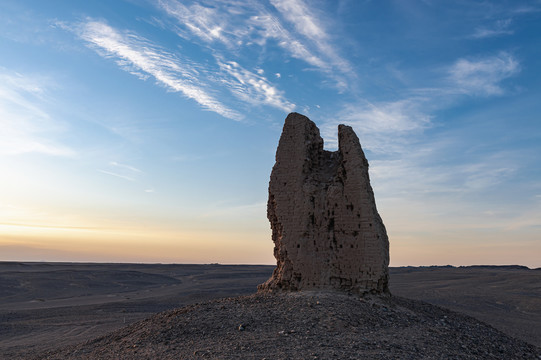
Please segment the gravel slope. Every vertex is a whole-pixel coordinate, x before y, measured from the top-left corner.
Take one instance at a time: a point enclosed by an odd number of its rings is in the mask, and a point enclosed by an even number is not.
[[[361,359],[541,359],[541,350],[522,341],[512,338],[473,318],[418,301],[397,297],[370,297],[362,298],[334,292],[297,292],[299,293],[259,294],[242,297],[221,299],[161,313],[92,341],[39,355],[35,359]]]

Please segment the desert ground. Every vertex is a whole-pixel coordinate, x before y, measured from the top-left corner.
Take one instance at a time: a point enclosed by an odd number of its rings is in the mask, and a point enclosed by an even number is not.
[[[40,352],[93,339],[163,311],[205,302],[212,299],[254,294],[257,285],[265,281],[272,273],[274,266],[243,265],[109,264],[0,262],[0,358],[26,357]],[[474,267],[411,267],[391,268],[391,294],[427,302],[474,317],[511,336],[541,347],[541,270],[515,266],[478,266]]]

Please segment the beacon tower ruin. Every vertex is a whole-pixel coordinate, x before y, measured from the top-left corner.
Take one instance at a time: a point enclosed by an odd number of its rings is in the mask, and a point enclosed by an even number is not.
[[[275,245],[274,250],[277,266],[271,278],[257,288],[261,291],[333,289],[356,293],[388,293],[389,243],[384,224],[377,211],[373,191],[369,181],[368,164],[358,138],[351,127],[343,125],[338,126],[339,151],[331,152],[323,149],[323,140],[316,125],[305,116],[292,112],[287,116],[276,154],[276,162],[271,172],[267,213],[272,229],[272,239]]]

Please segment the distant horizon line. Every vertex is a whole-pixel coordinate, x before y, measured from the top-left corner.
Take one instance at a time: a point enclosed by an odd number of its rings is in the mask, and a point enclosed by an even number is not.
[[[13,263],[14,264],[59,264],[68,265],[72,264],[85,265],[161,265],[165,266],[169,265],[192,266],[252,266],[273,267],[277,266],[272,264],[230,263],[219,263],[215,262],[211,263],[192,263],[170,262],[125,262],[103,261],[39,261],[31,260],[27,261],[23,260],[0,260],[0,265]],[[541,270],[541,267],[532,268],[525,265],[517,264],[482,264],[460,265],[453,265],[449,264],[443,265],[434,265],[412,265],[390,266],[388,268],[499,268],[518,269]]]

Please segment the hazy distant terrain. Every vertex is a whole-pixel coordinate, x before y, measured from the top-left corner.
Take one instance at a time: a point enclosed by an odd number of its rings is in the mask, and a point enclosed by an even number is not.
[[[257,284],[264,282],[272,272],[274,266],[223,265],[78,264],[64,263],[28,263],[0,262],[0,355],[7,356],[34,352],[90,339],[162,311],[214,298],[236,296],[255,292]],[[460,268],[444,267],[410,268],[391,268],[391,290],[393,294],[429,302],[471,315],[507,333],[541,347],[541,271],[518,267],[472,267]]]
[[[12,263],[0,262],[0,354],[6,355],[23,351],[31,352],[90,339],[162,311],[218,297],[234,296],[253,293],[257,284],[266,280],[272,272],[273,266],[176,265],[116,264]]]
[[[421,300],[472,316],[497,328],[505,333],[541,347],[541,269],[532,270],[525,267],[511,266],[474,266],[455,268],[451,267],[403,268],[391,268],[391,290],[394,294],[413,299]]]

